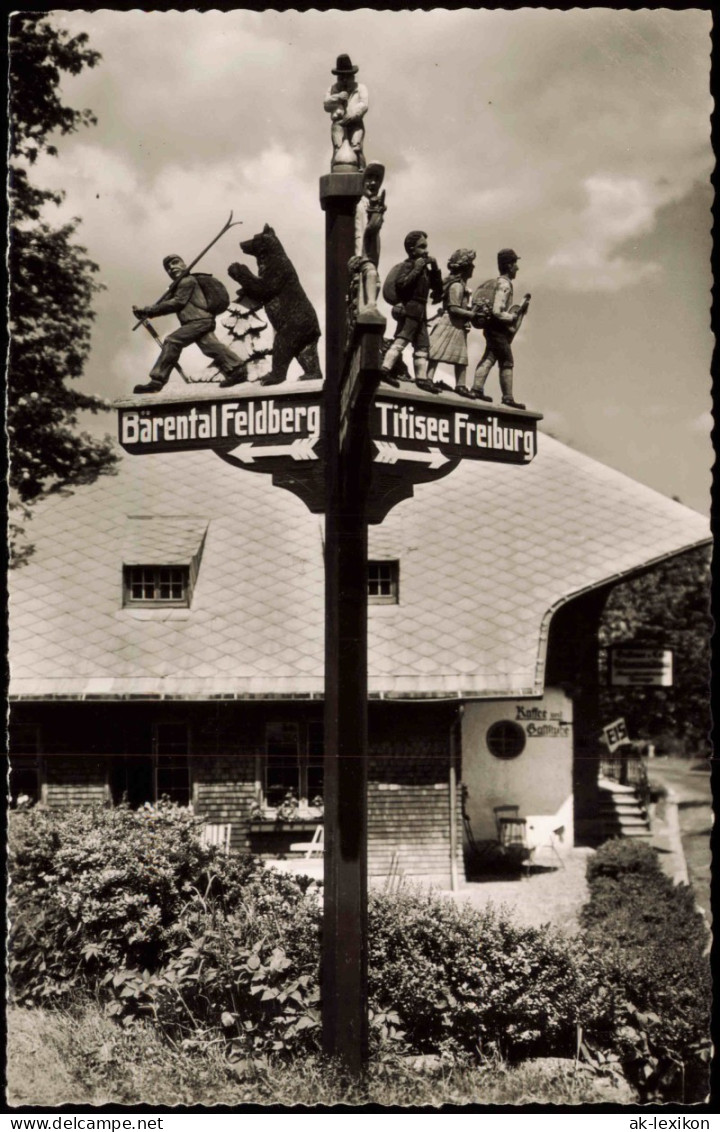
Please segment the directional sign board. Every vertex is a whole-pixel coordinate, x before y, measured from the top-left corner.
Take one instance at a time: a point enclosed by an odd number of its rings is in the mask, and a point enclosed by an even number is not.
[[[495,409],[483,403],[483,408],[454,394],[436,395],[424,393],[409,383],[406,388],[387,395],[382,385],[377,392],[371,413],[370,434],[377,449],[375,460],[382,463],[423,462],[438,467],[454,459],[472,459],[517,464],[528,464],[536,453],[536,424],[539,414],[507,409]]]
[[[300,381],[265,387],[247,383],[222,391],[212,386],[169,393],[136,396],[117,402],[120,446],[133,455],[211,449],[232,465],[252,471],[272,474],[273,482],[296,493],[314,513],[324,511],[324,425],[323,382]],[[443,477],[463,459],[527,465],[536,455],[536,425],[542,414],[468,400],[448,391],[437,395],[418,390],[414,383],[406,382],[398,389],[381,382],[377,387],[369,412],[368,427],[372,445],[373,468],[367,520],[380,523],[394,504],[412,496],[414,485]]]
[[[241,462],[249,465],[271,457],[292,459],[318,459],[313,447],[321,435],[321,382],[308,382],[307,387],[283,386],[282,390],[257,390],[245,384],[232,388],[223,395],[216,391],[188,396],[147,395],[118,403],[120,445],[132,454],[208,449],[232,451]]]

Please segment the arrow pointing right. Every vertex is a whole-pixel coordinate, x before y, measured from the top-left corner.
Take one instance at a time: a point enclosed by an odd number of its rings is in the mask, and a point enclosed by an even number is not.
[[[375,462],[393,465],[400,460],[424,463],[431,469],[442,467],[445,463],[449,462],[449,458],[444,455],[438,447],[432,447],[427,451],[421,451],[401,449],[392,441],[373,440],[377,450]]]

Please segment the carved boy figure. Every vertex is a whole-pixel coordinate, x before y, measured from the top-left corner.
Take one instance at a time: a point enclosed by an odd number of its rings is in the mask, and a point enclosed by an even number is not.
[[[442,300],[442,278],[436,260],[428,254],[427,233],[417,230],[408,233],[403,244],[408,257],[398,268],[395,278],[395,290],[400,303],[392,310],[398,324],[393,342],[385,354],[382,365],[383,380],[397,386],[399,382],[390,373],[406,346],[412,344],[415,381],[427,381],[429,342],[426,320],[428,298],[437,303]]]
[[[486,349],[475,371],[472,390],[458,386],[457,392],[484,401],[493,400],[484,393],[485,382],[494,364],[498,363],[503,405],[524,410],[525,405],[514,400],[513,389],[514,359],[512,349],[512,341],[519,328],[530,300],[530,295],[526,295],[521,306],[512,306],[513,294],[512,282],[517,274],[519,256],[511,249],[501,249],[497,257],[499,276],[496,281],[490,320],[484,329]],[[473,303],[477,298],[477,290],[473,296]]]
[[[362,314],[366,323],[370,320],[380,322],[384,325],[384,318],[377,309],[377,300],[380,289],[380,284],[377,268],[367,256],[352,256],[348,262],[349,284],[347,299],[348,317],[347,340],[348,346],[353,337],[358,317]]]
[[[366,167],[363,180],[363,195],[356,206],[355,219],[355,256],[368,257],[377,269],[379,265],[380,251],[380,230],[383,224],[386,210],[385,199],[385,192],[380,192],[386,168],[378,162],[371,162]]]
[[[349,260],[348,327],[348,342],[352,339],[358,314],[371,312],[381,320],[376,304],[380,288],[378,269],[380,250],[380,233],[386,209],[384,192],[380,192],[385,170],[383,164],[372,162],[366,166],[363,179],[363,195],[358,202],[355,213],[355,255]]]
[[[347,53],[337,57],[337,67],[331,70],[336,79],[327,92],[324,102],[324,110],[331,114],[331,136],[333,147],[331,169],[342,166],[363,170],[366,164],[363,152],[364,129],[363,118],[368,108],[368,92],[366,87],[355,80],[358,66],[353,66]]]
[[[204,292],[196,277],[188,273],[185,262],[178,254],[164,257],[163,266],[174,283],[167,297],[152,306],[144,307],[133,306],[133,314],[140,319],[153,318],[176,312],[181,326],[165,338],[160,354],[150,373],[150,382],[133,387],[136,394],[159,392],[166,384],[185,346],[195,343],[206,356],[210,357],[225,377],[220,386],[230,386],[247,380],[246,366],[243,361],[215,336],[215,316],[209,311]]]

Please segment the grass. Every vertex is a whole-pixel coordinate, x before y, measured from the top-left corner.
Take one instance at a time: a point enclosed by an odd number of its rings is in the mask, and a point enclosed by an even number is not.
[[[227,1062],[218,1044],[177,1051],[148,1023],[122,1029],[92,1004],[73,1014],[11,1008],[8,1013],[8,1103],[13,1106],[36,1105],[49,1109],[68,1102],[91,1107],[106,1104],[168,1106],[325,1106],[374,1104],[406,1107],[477,1104],[482,1106],[544,1104],[562,1105],[634,1103],[634,1096],[626,1086],[594,1074],[587,1068],[557,1058],[511,1066],[495,1059],[480,1067],[466,1067],[435,1059],[397,1059],[373,1065],[364,1083],[345,1083],[334,1069],[317,1057],[286,1064],[264,1061],[235,1068]]]

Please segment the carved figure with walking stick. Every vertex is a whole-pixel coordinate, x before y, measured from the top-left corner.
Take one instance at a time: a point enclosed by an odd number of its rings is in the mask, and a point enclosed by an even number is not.
[[[221,387],[234,385],[247,380],[246,364],[215,335],[215,318],[229,306],[229,297],[223,285],[211,275],[198,273],[191,275],[191,270],[222,235],[233,226],[231,213],[228,222],[210,244],[187,266],[180,255],[168,255],[164,259],[162,264],[173,282],[156,303],[147,307],[133,306],[133,314],[140,320],[133,329],[144,324],[155,339],[161,341],[146,320],[175,312],[181,325],[161,342],[161,352],[150,373],[150,381],[133,387],[136,394],[157,393],[165,387],[174,368],[188,381],[178,363],[184,347],[194,343],[212,360],[223,375]]]
[[[499,367],[502,404],[512,408],[524,409],[525,405],[514,400],[513,393],[514,360],[512,349],[512,342],[521,325],[531,298],[530,294],[526,294],[521,304],[513,306],[513,280],[517,274],[519,257],[512,249],[504,248],[497,254],[499,277],[480,285],[472,295],[472,306],[479,311],[483,307],[487,311],[473,321],[473,325],[483,327],[486,344],[485,352],[476,368],[472,389],[458,383],[456,392],[464,396],[487,402],[493,401],[484,391],[486,380],[496,362]]]

